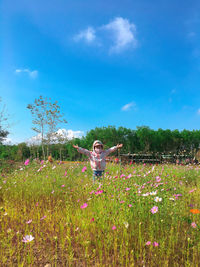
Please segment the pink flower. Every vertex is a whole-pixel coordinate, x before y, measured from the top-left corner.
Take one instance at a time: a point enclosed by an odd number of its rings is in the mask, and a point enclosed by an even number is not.
[[[31,220],[27,221],[26,224],[30,224],[32,222],[32,218]]]
[[[37,206],[40,204],[37,202],[36,205]]]
[[[28,166],[27,165],[29,164],[30,160],[28,159],[24,162],[24,165]]]
[[[124,190],[128,191],[132,188],[127,188]]]
[[[61,187],[65,187],[64,183]]]
[[[68,175],[67,174],[67,171],[65,171],[64,176]]]
[[[121,178],[125,177],[125,175],[123,174],[121,174],[120,177]]]
[[[156,181],[159,182],[161,181],[161,178],[158,176],[156,176]]]
[[[146,244],[148,247],[151,243],[151,241],[147,241]]]
[[[40,220],[44,220],[47,216],[43,216]]]
[[[95,192],[95,195],[102,194],[103,192],[103,190],[98,190],[100,191]]]
[[[188,192],[191,193],[195,191],[197,189],[193,189]]]
[[[54,189],[51,193],[53,194],[55,192]]]
[[[151,213],[153,214],[157,213],[158,209],[157,205],[156,207],[155,205],[153,208],[152,206]]]
[[[93,218],[89,221],[92,222],[94,221],[94,218]]]
[[[159,243],[155,242],[153,244],[154,247],[158,247],[159,245]]]
[[[132,207],[132,205],[130,204],[127,206]]]
[[[87,168],[85,165],[82,169],[82,172],[84,172],[88,169]]]
[[[89,192],[89,194],[93,194],[94,193],[94,189],[93,191]]]
[[[193,228],[196,228],[197,226],[195,222],[192,222],[191,225]]]
[[[126,201],[120,201],[121,204],[125,202]]]
[[[112,230],[116,230],[116,226],[114,225],[113,224]]]
[[[89,204],[85,203],[80,207],[83,209],[87,207],[88,205]]]
[[[41,162],[41,166],[44,162],[44,161],[43,159]]]
[[[132,177],[132,175],[130,174],[125,178],[129,178],[128,179]]]
[[[31,235],[27,235],[24,237],[23,238],[22,242],[27,243],[32,242],[30,241],[34,240],[34,237]]]

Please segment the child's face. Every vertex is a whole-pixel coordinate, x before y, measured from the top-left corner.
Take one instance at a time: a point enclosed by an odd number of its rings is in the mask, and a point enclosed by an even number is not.
[[[95,148],[94,148],[97,153],[101,153],[103,150],[103,146],[101,145],[96,145]]]

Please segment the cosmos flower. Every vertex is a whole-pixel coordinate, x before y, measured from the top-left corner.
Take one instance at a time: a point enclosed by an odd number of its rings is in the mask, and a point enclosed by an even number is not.
[[[147,241],[146,244],[148,247],[151,243],[151,241]]]
[[[27,165],[29,164],[30,160],[28,159],[24,162],[24,165],[28,166]]]
[[[112,230],[116,230],[116,226],[114,225],[113,224]]]
[[[95,192],[95,195],[98,195],[103,193],[103,190],[99,190]]]
[[[81,209],[83,209],[87,207],[88,205],[89,204],[85,203],[81,206]]]
[[[158,247],[159,245],[159,243],[155,242],[153,244],[154,247]]]
[[[156,195],[157,193],[157,191],[153,191],[153,192],[148,193],[151,195]]]
[[[32,218],[31,220],[27,221],[26,224],[30,224],[32,222]]]
[[[188,192],[191,193],[195,191],[197,189],[193,189]]]
[[[82,172],[84,172],[88,169],[87,168],[85,165],[82,169]]]
[[[156,176],[156,181],[159,182],[161,181],[161,178],[158,176]]]
[[[161,202],[162,200],[162,198],[156,197],[155,197],[154,201],[157,202]]]
[[[124,222],[124,225],[127,230],[129,226],[129,223],[128,222]]]
[[[200,214],[200,210],[196,209],[191,209],[190,212],[194,214]]]
[[[158,212],[158,208],[159,207],[156,206],[152,207],[151,212],[153,214],[154,214]]]
[[[197,226],[195,222],[192,222],[191,225],[193,228],[196,228]]]
[[[34,237],[31,235],[27,235],[24,237],[23,238],[22,242],[27,243],[32,242],[30,241],[34,240]]]
[[[148,192],[144,194],[141,195],[144,196],[149,196],[149,192]]]

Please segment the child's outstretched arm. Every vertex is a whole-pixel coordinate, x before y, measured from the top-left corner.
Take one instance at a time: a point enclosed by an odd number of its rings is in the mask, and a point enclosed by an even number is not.
[[[112,147],[106,150],[105,151],[105,156],[106,156],[115,151],[123,146],[123,144],[117,144],[117,146]]]
[[[86,149],[82,148],[77,145],[72,144],[74,145],[72,146],[76,149],[77,149],[78,152],[85,155],[89,157],[90,155],[90,151]]]

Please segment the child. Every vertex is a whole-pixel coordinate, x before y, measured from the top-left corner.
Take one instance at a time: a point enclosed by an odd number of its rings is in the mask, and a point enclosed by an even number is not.
[[[78,147],[78,145],[73,145],[73,147],[77,149],[78,152],[84,154],[89,157],[90,161],[90,164],[93,171],[93,181],[94,183],[97,178],[101,178],[103,175],[106,165],[106,156],[115,151],[123,146],[123,144],[119,144],[106,150],[103,150],[103,145],[101,141],[97,140],[93,142],[93,151],[89,151],[89,150]]]

